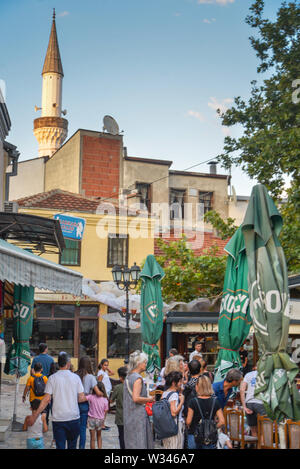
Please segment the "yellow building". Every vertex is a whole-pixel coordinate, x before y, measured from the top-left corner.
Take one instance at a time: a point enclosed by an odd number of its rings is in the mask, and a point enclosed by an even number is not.
[[[101,206],[98,201],[79,195],[57,189],[18,200],[19,212],[51,218],[58,214],[84,219],[85,225],[82,241],[77,241],[65,238],[66,247],[61,254],[44,254],[43,257],[66,266],[83,274],[84,278],[92,280],[97,283],[112,281],[111,268],[116,264],[132,266],[135,262],[139,266],[146,257],[154,252],[154,239],[152,235],[153,224],[150,218],[141,217],[138,213],[129,212],[127,217],[120,213],[119,208],[112,205]],[[64,349],[73,357],[74,368],[77,369],[79,356],[88,355],[96,368],[102,358],[108,358],[117,380],[117,369],[124,364],[125,352],[125,330],[116,323],[107,321],[102,317],[115,311],[104,304],[100,304],[88,297],[80,298],[69,295],[35,290],[36,309],[30,350],[37,353],[39,342],[47,342],[50,354],[54,356]],[[132,350],[141,346],[140,328],[130,332],[130,346]],[[9,339],[12,325],[7,318],[5,329]],[[106,210],[104,214],[103,206]]]

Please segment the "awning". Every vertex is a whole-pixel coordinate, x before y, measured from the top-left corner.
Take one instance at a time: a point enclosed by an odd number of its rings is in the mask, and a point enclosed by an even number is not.
[[[40,257],[5,241],[0,239],[0,280],[7,281],[24,286],[31,286],[46,290],[50,290],[56,292],[63,292],[81,296],[82,292],[82,275],[77,272]]]

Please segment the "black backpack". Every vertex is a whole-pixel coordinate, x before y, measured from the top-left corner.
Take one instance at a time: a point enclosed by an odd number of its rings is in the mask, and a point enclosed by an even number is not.
[[[185,386],[183,393],[185,399],[184,402],[183,416],[186,418],[187,416],[189,404],[193,398],[197,397],[197,393],[195,388],[196,386],[197,381],[196,380],[192,382],[191,383],[191,379]]]
[[[177,424],[171,414],[170,405],[168,401],[169,397],[176,391],[172,391],[164,398],[159,400],[158,402],[154,402],[152,406],[153,424],[153,428],[157,439],[160,440],[174,436],[178,434],[178,415],[177,418]]]
[[[45,383],[43,375],[39,376],[35,376],[34,379],[33,389],[35,396],[39,397],[44,396],[45,392]]]
[[[217,426],[215,421],[212,417],[215,405],[216,399],[214,397],[209,418],[207,419],[204,418],[203,414],[198,398],[195,399],[197,404],[201,417],[195,429],[194,435],[196,444],[199,445],[213,445],[217,444],[218,438],[218,433]]]

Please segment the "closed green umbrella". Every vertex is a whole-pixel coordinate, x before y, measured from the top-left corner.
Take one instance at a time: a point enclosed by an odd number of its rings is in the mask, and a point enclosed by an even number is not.
[[[157,343],[162,333],[163,327],[163,303],[161,291],[161,281],[164,276],[164,271],[158,263],[153,255],[148,255],[143,269],[140,276],[142,280],[141,295],[141,329],[143,345],[142,346],[143,351],[148,355],[147,373],[151,373],[156,369],[160,369],[160,358]]]
[[[14,341],[8,353],[5,365],[4,372],[10,375],[16,375],[16,384],[14,406],[12,426],[12,431],[22,431],[23,425],[16,420],[17,399],[19,386],[19,378],[27,374],[28,368],[31,362],[29,342],[32,332],[33,316],[34,294],[34,288],[17,285],[14,285],[14,292],[13,319],[13,337]]]
[[[14,341],[8,353],[4,371],[7,374],[11,375],[15,374],[18,376],[23,376],[27,374],[28,367],[31,363],[29,342],[32,332],[33,316],[34,294],[34,287],[23,287],[15,284],[14,291],[13,322],[13,337]]]
[[[286,351],[287,347],[290,317],[287,267],[283,250],[278,239],[283,224],[282,218],[264,185],[256,185],[252,191],[248,207],[242,227],[247,255],[249,272],[249,286],[251,315],[261,357],[258,363],[258,373],[256,383],[255,396],[263,401],[267,414],[270,418],[279,422],[285,418],[300,420],[300,395],[294,382],[295,377],[299,371],[298,367],[290,358]]]
[[[239,350],[244,341],[248,336],[251,324],[249,304],[248,283],[248,268],[245,248],[243,234],[240,226],[227,244],[225,250],[228,254],[224,283],[223,293],[218,323],[218,337],[220,348],[216,364],[215,382],[223,379],[230,368],[242,366],[239,354]]]

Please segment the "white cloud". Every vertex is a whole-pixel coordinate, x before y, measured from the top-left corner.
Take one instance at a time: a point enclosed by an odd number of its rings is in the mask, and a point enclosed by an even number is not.
[[[56,16],[60,17],[64,17],[69,15],[71,13],[68,11],[64,11],[60,13]]]
[[[216,19],[214,18],[210,18],[212,19],[205,18],[203,21],[204,23],[211,24],[211,23],[216,21]]]
[[[224,6],[228,4],[234,3],[236,1],[234,0],[197,0],[197,3],[200,4],[216,4]]]
[[[226,98],[220,101],[218,101],[216,97],[210,97],[210,102],[208,102],[208,106],[212,109],[216,111],[217,111],[219,108],[222,113],[226,112],[226,111],[234,101],[233,100],[232,98]]]
[[[198,111],[190,110],[189,110],[187,114],[190,116],[195,118],[202,122],[206,121],[205,120],[204,115]]]

